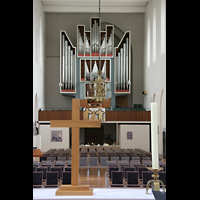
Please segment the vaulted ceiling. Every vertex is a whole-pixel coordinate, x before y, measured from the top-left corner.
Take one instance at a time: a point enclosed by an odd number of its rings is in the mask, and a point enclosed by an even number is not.
[[[59,13],[57,12],[68,13],[97,13],[99,12],[99,0],[41,0],[43,7],[44,12],[54,12]],[[100,12],[103,13],[144,13],[146,10],[146,6],[149,0],[100,0],[101,7]]]

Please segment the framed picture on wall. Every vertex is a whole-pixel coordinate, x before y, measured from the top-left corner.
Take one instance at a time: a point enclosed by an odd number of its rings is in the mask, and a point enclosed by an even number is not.
[[[51,130],[51,142],[62,142],[63,138],[62,137],[62,130],[57,131],[59,130],[55,131],[57,130]]]
[[[132,132],[128,131],[130,132],[127,132],[127,140],[132,140]]]

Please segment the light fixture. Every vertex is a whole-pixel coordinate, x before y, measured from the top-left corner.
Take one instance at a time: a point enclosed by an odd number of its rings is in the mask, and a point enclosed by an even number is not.
[[[86,77],[90,77],[91,78],[90,80],[93,85],[94,86],[90,88],[90,91],[93,92],[93,96],[92,99],[90,99],[88,98],[89,101],[93,101],[101,103],[105,100],[106,100],[106,92],[110,91],[109,90],[109,88],[105,89],[107,88],[105,87],[108,82],[106,81],[105,72],[105,67],[104,65],[107,63],[104,63],[103,67],[101,71],[101,67],[100,52],[101,36],[101,31],[100,14],[100,0],[99,1],[99,44],[97,44],[99,49],[99,65],[97,69],[97,63],[95,62],[93,70],[89,74],[89,70],[86,74]],[[111,96],[109,99],[111,100]],[[131,84],[130,82],[129,84]]]

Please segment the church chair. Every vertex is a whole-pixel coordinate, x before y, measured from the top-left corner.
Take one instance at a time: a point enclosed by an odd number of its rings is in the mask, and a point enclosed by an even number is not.
[[[138,171],[127,171],[127,187],[140,187],[139,184],[138,180],[139,176],[139,175]]]
[[[160,171],[165,172],[166,172],[166,164],[162,164],[164,165],[160,165],[160,167],[163,167],[163,170]]]
[[[87,153],[82,153],[81,151],[80,156],[81,157],[87,157]]]
[[[122,164],[121,167],[121,171],[124,171],[124,167],[129,166],[131,165],[128,164]],[[131,167],[132,167],[133,166],[131,166]]]
[[[62,184],[67,184],[71,185],[71,171],[67,171],[63,172]]]
[[[119,165],[115,164],[110,164],[112,165],[107,165],[107,172],[109,172],[109,168],[112,167],[118,167],[119,169]]]
[[[139,169],[137,168],[142,167],[146,167],[142,164],[134,164],[133,166],[135,167],[135,171],[139,171]]]
[[[164,184],[165,187],[166,185],[166,172],[159,172],[161,171],[158,172],[159,178],[158,179],[162,181]]]
[[[66,166],[71,166],[71,160],[67,160],[69,161],[66,161]]]
[[[152,161],[148,160],[150,161],[147,160],[144,160],[143,163],[144,166],[151,165],[152,165]]]
[[[116,167],[110,166],[108,170],[109,174],[108,173],[109,179],[112,179],[112,175],[111,172],[114,171],[119,171],[119,167]]]
[[[119,159],[119,157],[111,157],[110,159],[111,161],[115,160],[118,165]]]
[[[39,167],[38,169],[37,167],[37,172],[43,171],[41,172],[43,172],[43,176],[42,179],[46,179],[46,177],[47,167]]]
[[[136,160],[131,160],[130,163],[132,165],[140,165],[141,164],[140,161]]]
[[[89,162],[90,160],[89,165],[90,166],[98,166],[97,157],[90,157]]]
[[[123,172],[121,171],[112,171],[112,176],[111,180],[112,182],[111,187],[124,187],[123,178]]]
[[[57,160],[60,161],[66,162],[66,157],[58,157]]]
[[[100,157],[100,166],[107,166],[106,162],[108,161],[108,157]]]
[[[83,167],[87,167],[88,165],[88,161],[87,157],[79,157],[79,166]]]
[[[64,170],[65,165],[59,164],[55,164],[54,167],[61,167],[61,171],[65,171]]]
[[[135,160],[136,162],[136,160],[140,162],[140,157],[139,156],[135,156],[131,158],[133,159],[131,160]]]
[[[139,179],[142,179],[142,173],[143,171],[147,171],[149,170],[145,167],[138,167],[139,175]]]
[[[56,161],[56,157],[47,157],[47,161],[51,161],[52,162]]]
[[[166,165],[166,163],[162,161],[159,161],[159,165]]]
[[[46,183],[45,188],[50,187],[57,187],[58,185],[58,173],[59,175],[58,171],[50,171],[52,172],[47,172],[46,174],[47,178],[47,182]]]
[[[40,171],[38,172],[33,172],[33,188],[41,188],[42,186],[43,172],[44,171]]]
[[[62,167],[52,167],[51,169],[52,173],[53,171],[57,171],[58,173],[58,179],[61,179],[62,177]]]
[[[142,171],[142,183],[143,187],[146,187],[148,181],[153,179],[152,176],[153,172],[151,171]]]
[[[42,164],[41,167],[46,167],[47,169],[47,171],[51,171],[51,165],[47,164]]]
[[[113,165],[111,164],[115,165],[118,163],[114,160],[110,161],[108,160],[106,163],[106,165]]]
[[[121,156],[121,161],[124,160],[128,161],[128,164],[130,159],[127,155],[126,158],[124,155],[122,158]]]
[[[40,162],[36,161],[33,161],[33,166],[40,167]]]
[[[134,167],[130,166],[124,166],[123,175],[124,178],[127,179],[127,173],[125,172],[130,171],[134,171]]]
[[[40,162],[47,160],[47,156],[44,156],[44,153],[43,156],[44,157],[40,157]]]
[[[126,160],[123,160],[119,161],[118,165],[119,163],[119,170],[122,171],[121,166],[123,164],[128,164],[128,161]]]
[[[65,166],[66,165],[66,161],[54,161],[54,165],[64,165]]]
[[[50,161],[42,161],[41,166],[44,165],[50,165],[52,168],[54,163]]]
[[[71,167],[65,167],[65,171],[71,171]]]
[[[151,159],[152,158],[148,157],[144,156],[146,157],[142,157],[142,162],[149,161],[151,161]]]

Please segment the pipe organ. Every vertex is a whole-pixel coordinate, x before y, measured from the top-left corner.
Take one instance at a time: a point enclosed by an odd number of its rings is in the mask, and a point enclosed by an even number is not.
[[[130,31],[125,32],[122,38],[117,47],[114,47],[114,25],[106,25],[104,30],[100,30],[101,20],[97,17],[90,17],[90,30],[85,30],[85,25],[77,25],[77,47],[74,47],[70,40],[65,31],[60,31],[60,84],[59,82],[60,90],[61,95],[75,96],[77,98],[83,99],[92,97],[90,89],[93,86],[91,82],[95,80],[98,76],[98,70],[102,70],[101,78],[102,78],[107,82],[106,87],[110,89],[110,94],[108,94],[108,99],[110,96],[113,100],[112,107],[115,107],[115,97],[130,94],[131,90],[131,35]]]
[[[130,68],[131,70],[130,63],[131,58],[130,55],[131,48],[130,47],[131,42],[130,35],[130,31],[129,31],[125,33],[118,46],[116,47],[115,48],[115,72],[116,76],[115,87],[115,92],[118,93],[122,93],[127,92],[125,93],[130,93],[130,86],[131,82],[130,81],[131,77]]]
[[[61,45],[60,53],[61,51],[60,62],[60,78],[61,80],[59,85],[60,87],[60,91],[62,92],[75,93],[76,91],[75,73],[76,71],[76,56],[75,58],[76,52],[76,47],[73,46],[66,33],[64,32],[66,31],[61,31],[60,38],[61,36],[61,42],[60,47]]]

